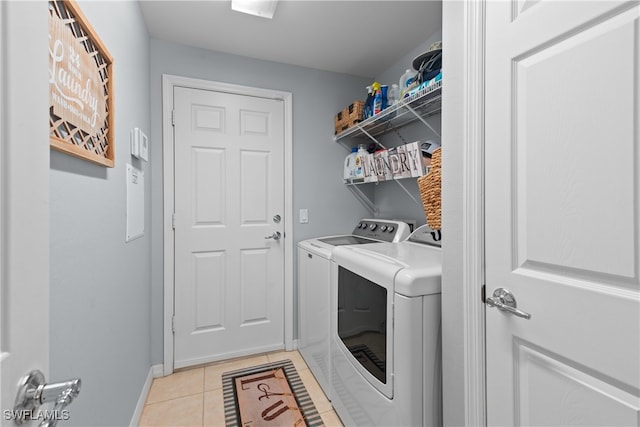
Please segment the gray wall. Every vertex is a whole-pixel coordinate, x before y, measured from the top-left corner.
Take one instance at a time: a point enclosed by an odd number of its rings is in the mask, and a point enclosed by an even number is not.
[[[294,243],[312,237],[348,232],[358,219],[368,216],[367,212],[342,183],[343,163],[348,151],[342,146],[333,142],[333,115],[355,99],[362,99],[365,86],[370,82],[370,78],[356,77],[215,52],[152,39],[151,44],[151,113],[152,213],[152,334],[152,364],[163,364],[163,243],[162,134],[162,97],[161,88],[162,74],[166,74],[291,92],[293,96],[293,194],[294,218],[284,218],[294,221]],[[301,207],[309,210],[309,224],[298,224],[298,211]]]
[[[400,181],[413,196],[415,201],[395,182],[382,182],[375,186],[374,196],[376,204],[380,209],[378,216],[384,218],[392,218],[414,220],[418,226],[427,223],[419,192],[416,179],[404,179]],[[391,66],[375,79],[382,84],[387,84],[390,88],[393,83],[398,83],[401,75],[408,69],[413,69],[412,64],[414,58],[420,54],[426,52],[432,43],[441,40],[442,34],[441,28],[434,28],[427,40],[407,53],[403,58]],[[397,131],[407,143],[419,140],[424,140],[436,136],[422,122],[415,122]],[[401,138],[393,131],[380,138],[381,143],[387,147],[394,147],[403,143]],[[428,123],[440,134],[441,115],[438,114],[427,119]]]
[[[65,425],[128,425],[151,365],[150,348],[150,258],[151,244],[150,221],[151,169],[149,164],[131,159],[129,145],[129,130],[138,126],[149,135],[149,38],[137,2],[107,1],[80,1],[79,5],[114,58],[115,114],[115,168],[105,168],[52,150],[50,162],[50,198],[51,260],[50,299],[51,354],[50,358],[51,380],[60,380],[78,376],[83,381],[81,394],[70,408],[71,418]],[[145,236],[125,244],[126,180],[126,163],[131,163],[145,172]]]

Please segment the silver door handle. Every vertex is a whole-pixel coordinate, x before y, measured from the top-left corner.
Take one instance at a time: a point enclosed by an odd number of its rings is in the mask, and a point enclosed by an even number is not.
[[[57,424],[58,418],[55,418],[80,394],[81,380],[77,378],[67,381],[50,384],[45,384],[44,379],[44,374],[38,370],[34,370],[21,380],[15,402],[14,411],[22,417],[15,420],[16,424],[21,425],[26,421],[26,415],[35,413],[41,404],[53,401],[56,403],[52,412],[54,418],[45,418],[40,425],[40,427],[53,427]]]
[[[517,306],[515,298],[513,294],[508,290],[504,288],[497,288],[494,292],[492,297],[486,298],[486,304],[490,307],[495,307],[503,311],[506,311],[527,320],[531,318],[531,314],[525,312],[516,308]]]
[[[272,235],[266,236],[265,239],[269,239],[278,240],[281,238],[281,233],[279,231],[275,231]]]

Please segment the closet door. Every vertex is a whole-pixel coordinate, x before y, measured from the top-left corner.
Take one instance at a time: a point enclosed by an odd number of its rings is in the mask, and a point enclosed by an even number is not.
[[[486,286],[487,409],[489,425],[522,426],[598,425],[605,426],[637,426],[640,422],[640,251],[639,247],[640,209],[640,95],[639,2],[595,1],[487,1],[486,6]]]

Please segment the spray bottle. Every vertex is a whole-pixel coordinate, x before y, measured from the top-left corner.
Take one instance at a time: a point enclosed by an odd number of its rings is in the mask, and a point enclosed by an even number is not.
[[[383,110],[383,102],[382,87],[380,83],[376,82],[372,83],[372,88],[374,92],[373,103],[373,115],[375,115],[379,113]]]
[[[372,116],[373,104],[373,93],[372,86],[367,86],[366,88],[368,93],[367,98],[364,105],[363,118],[366,119]]]

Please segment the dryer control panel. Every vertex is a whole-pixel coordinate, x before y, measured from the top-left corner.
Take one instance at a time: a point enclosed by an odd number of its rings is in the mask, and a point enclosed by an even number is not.
[[[407,238],[411,232],[408,224],[404,222],[395,220],[373,219],[361,219],[352,232],[353,235],[387,242],[398,242]]]

